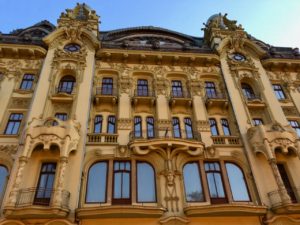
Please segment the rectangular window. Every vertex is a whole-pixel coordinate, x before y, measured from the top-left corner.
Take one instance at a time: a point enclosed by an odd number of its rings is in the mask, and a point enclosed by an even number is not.
[[[214,82],[205,82],[205,86],[206,96],[209,98],[215,98],[217,97],[217,93],[216,88]]]
[[[154,118],[152,117],[147,117],[146,121],[147,123],[147,138],[154,138]]]
[[[9,135],[14,135],[18,134],[21,123],[23,118],[23,114],[21,113],[12,113],[9,118],[4,134]]]
[[[212,136],[218,136],[219,134],[216,121],[215,119],[209,119],[210,127],[210,129]]]
[[[284,165],[282,164],[277,164],[278,169],[283,182],[287,192],[291,199],[292,203],[296,203],[297,202],[297,198],[296,197],[291,183],[290,182],[287,172],[285,169]]]
[[[300,136],[300,127],[298,121],[292,120],[287,121],[289,122],[289,123],[292,127],[293,128],[294,128],[299,138]]]
[[[39,180],[35,195],[34,201],[34,205],[49,205],[52,195],[53,191],[53,187],[56,169],[56,163],[43,163],[41,169]]]
[[[116,120],[115,116],[109,116],[108,118],[107,133],[112,134],[116,133]]]
[[[95,117],[94,124],[94,133],[102,133],[102,125],[103,119],[102,115],[98,115]]]
[[[183,97],[183,90],[181,81],[175,80],[176,81],[172,81],[172,96],[175,97]]]
[[[227,119],[221,119],[221,122],[224,136],[225,135],[230,136],[231,134],[228,121]]]
[[[32,74],[24,74],[20,87],[21,90],[31,90],[33,85],[34,79],[34,75]]]
[[[131,163],[126,161],[116,161],[115,163],[114,161],[113,179],[114,185],[113,192],[113,196],[112,203],[115,204],[131,204]]]
[[[205,165],[205,170],[207,178],[208,186],[209,186],[209,190],[211,201],[212,204],[225,203],[227,203],[227,199],[225,194],[222,176],[220,166],[218,162],[206,162]]]
[[[180,123],[179,118],[175,117],[172,119],[173,129],[173,137],[176,138],[181,138],[181,136]]]
[[[144,79],[139,79],[137,82],[137,96],[148,96],[148,81]]]
[[[263,120],[260,118],[254,118],[253,117],[252,122],[254,126],[263,125]]]
[[[135,118],[134,116],[134,136],[138,138],[142,137],[142,120],[140,116],[136,116]]]
[[[57,113],[55,114],[55,118],[56,118],[62,121],[67,121],[68,120],[68,116],[67,113]],[[55,120],[53,123],[53,126],[57,126],[58,124]]]
[[[102,85],[101,94],[104,95],[112,95],[113,93],[113,79],[111,78],[103,78],[102,81]]]
[[[192,122],[190,118],[185,118],[184,120],[185,126],[186,138],[188,139],[192,139],[193,137],[193,135]]]
[[[272,87],[273,85],[273,89],[278,100],[282,100],[287,98],[286,97],[282,88],[281,85],[277,84],[273,84]]]

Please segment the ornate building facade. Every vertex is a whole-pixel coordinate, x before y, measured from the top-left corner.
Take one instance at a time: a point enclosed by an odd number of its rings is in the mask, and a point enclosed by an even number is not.
[[[195,37],[157,27],[139,27],[102,32],[99,28],[99,16],[85,4],[78,4],[74,9],[68,10],[59,17],[57,27],[46,21],[0,36],[0,159],[1,225],[91,225],[102,224],[159,225],[211,224],[230,225],[300,225],[300,142],[300,55],[298,49],[274,47],[256,39],[245,32],[242,26],[220,14],[210,17],[204,27],[204,37]]]

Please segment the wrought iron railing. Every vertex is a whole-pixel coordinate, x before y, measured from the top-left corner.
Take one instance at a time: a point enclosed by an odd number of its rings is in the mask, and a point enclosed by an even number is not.
[[[172,90],[170,94],[171,98],[191,98],[191,95],[189,91],[183,90]]]
[[[270,200],[272,207],[277,207],[283,205],[287,203],[299,203],[300,201],[300,188],[294,188],[290,189],[279,189],[268,193],[268,196]]]
[[[145,90],[135,89],[134,92],[134,97],[155,97],[155,92],[150,90]]]
[[[117,96],[117,88],[113,87],[112,88],[106,87],[96,87],[96,95],[112,96]]]
[[[173,138],[178,139],[192,140],[195,141],[201,141],[201,137],[200,133],[196,131],[180,130],[167,130],[169,129],[164,130],[160,130],[154,129],[156,130],[145,130],[131,131],[130,134],[130,141],[138,140],[151,139],[169,139]]]
[[[60,206],[64,208],[68,208],[69,206],[70,192],[63,190],[48,189],[42,188],[25,188],[27,189],[22,189],[18,191],[17,196],[16,207],[26,207],[34,205],[46,206],[50,206],[50,207],[54,205],[54,197],[58,195],[59,195],[60,202]]]
[[[224,144],[235,145],[239,145],[240,143],[240,138],[237,136],[212,136],[213,143],[216,144]]]
[[[117,143],[118,141],[118,134],[101,133],[90,133],[86,136],[88,136],[88,142],[91,143]]]

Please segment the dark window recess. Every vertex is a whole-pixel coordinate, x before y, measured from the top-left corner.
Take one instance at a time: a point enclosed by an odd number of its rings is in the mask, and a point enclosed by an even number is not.
[[[223,130],[223,134],[227,136],[231,135],[231,134],[228,121],[227,119],[221,119],[222,128]]]
[[[213,204],[227,203],[228,201],[225,194],[222,176],[219,163],[217,162],[206,162],[205,165],[205,170],[207,178],[207,182],[208,182],[210,197],[212,205]]]
[[[152,117],[147,117],[146,121],[147,123],[147,138],[154,138],[155,133],[153,132],[155,132],[154,129],[154,118]]]
[[[142,137],[142,120],[140,116],[136,116],[135,118],[134,116],[134,136],[140,138],[138,137]]]
[[[23,114],[19,113],[12,113],[9,118],[4,134],[9,135],[14,135],[18,134],[22,119],[23,119]]]
[[[177,81],[172,81],[172,96],[175,97],[183,97],[183,90],[181,81],[179,81],[175,80]]]
[[[256,97],[256,96],[252,88],[249,84],[245,83],[243,83],[241,84],[243,93],[246,98],[252,100],[250,99],[255,99]]]
[[[114,161],[113,180],[114,184],[113,185],[113,194],[112,203],[115,204],[131,204],[131,163],[127,161],[116,161],[115,163]]]
[[[214,82],[205,82],[206,97],[207,96],[209,98],[215,98],[217,97],[217,93],[216,88]]]
[[[101,94],[104,95],[112,95],[113,93],[113,79],[111,78],[104,78],[102,79],[102,83]]]
[[[289,179],[288,176],[288,175],[283,164],[277,164],[278,169],[280,174],[285,187],[287,192],[291,199],[292,203],[296,203],[297,201],[295,194]]]
[[[216,121],[215,119],[209,119],[210,127],[210,129],[212,136],[218,136],[219,134]]]
[[[43,163],[42,166],[41,170],[38,184],[35,195],[34,201],[34,205],[49,205],[53,194],[53,186],[55,177],[56,167],[56,163]]]
[[[179,118],[175,117],[172,119],[173,129],[173,137],[176,138],[181,138],[181,136],[180,123]]]
[[[108,118],[107,133],[112,134],[116,133],[116,120],[115,116],[109,116]]]
[[[278,100],[282,100],[287,98],[286,97],[282,88],[281,85],[277,84],[273,84],[272,87],[273,85],[273,89],[276,96]]]
[[[103,119],[102,115],[97,115],[94,120],[94,133],[102,133],[102,125]]]
[[[30,74],[25,74],[23,77],[20,87],[21,90],[31,90],[33,85],[34,79],[34,75]]]
[[[68,76],[64,76],[60,81],[58,88],[58,93],[64,93],[71,94],[73,91],[73,89],[75,85],[75,78],[73,76],[67,75]]]
[[[55,118],[56,118],[62,121],[67,121],[68,119],[68,115],[65,113],[57,113],[55,114]],[[57,126],[58,124],[58,122],[57,121],[53,121],[53,126]]]
[[[137,95],[140,96],[148,96],[148,81],[144,79],[139,79],[137,82]]]

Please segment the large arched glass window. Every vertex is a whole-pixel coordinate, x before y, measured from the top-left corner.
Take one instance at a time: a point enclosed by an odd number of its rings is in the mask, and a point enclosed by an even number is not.
[[[88,175],[87,189],[86,194],[86,202],[89,203],[101,203],[106,202],[106,197],[107,177],[107,162],[98,162],[90,167]]]
[[[201,178],[200,176],[198,163],[194,162],[192,162],[184,165],[183,170],[184,183],[186,200],[188,202],[199,202],[204,201],[204,196],[201,182]]]
[[[155,173],[153,168],[149,163],[143,162],[137,162],[137,202],[156,202]]]
[[[236,165],[232,163],[226,163],[226,168],[229,181],[234,202],[235,201],[250,201],[250,199],[246,183],[243,173],[240,168]]]
[[[71,94],[75,85],[76,80],[75,79],[73,76],[69,75],[65,76],[60,80],[60,82],[58,88],[58,93],[66,93]]]
[[[3,198],[5,190],[7,180],[8,172],[6,168],[7,167],[5,167],[2,165],[0,165],[0,201]]]

